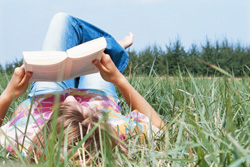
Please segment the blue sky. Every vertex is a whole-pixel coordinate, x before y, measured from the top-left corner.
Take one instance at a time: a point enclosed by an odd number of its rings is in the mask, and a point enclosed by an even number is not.
[[[240,42],[244,45],[250,45],[250,0],[53,0],[0,0],[0,64],[4,64],[7,62],[11,62],[16,58],[20,59],[22,56],[22,51],[26,51],[41,50],[42,45],[50,20],[55,13],[60,12],[65,12],[89,22],[97,26],[111,34],[118,40],[128,34],[128,32],[133,32],[135,36],[133,46],[130,48],[139,51],[150,45],[156,44],[163,47],[170,42],[180,38],[185,48],[188,49],[192,43],[200,45],[208,38],[213,41],[226,38],[232,42]]]

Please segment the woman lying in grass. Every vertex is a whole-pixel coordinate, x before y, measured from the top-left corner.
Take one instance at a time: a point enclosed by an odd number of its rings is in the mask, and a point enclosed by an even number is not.
[[[98,123],[103,119],[103,115],[107,115],[107,120],[101,123],[102,130],[96,129],[85,142],[83,146],[86,150],[85,159],[89,162],[91,156],[97,156],[100,148],[100,134],[105,128],[112,134],[109,142],[114,146],[120,143],[114,136],[118,136],[122,140],[126,138],[129,132],[134,132],[144,134],[149,137],[151,130],[155,133],[164,127],[164,123],[156,112],[151,106],[130,84],[121,72],[126,68],[128,61],[128,55],[125,50],[128,47],[133,44],[133,36],[131,33],[122,40],[117,42],[110,35],[96,27],[79,19],[63,13],[57,13],[52,20],[44,43],[43,50],[59,50],[64,51],[79,44],[99,37],[104,36],[107,42],[107,47],[100,61],[95,59],[92,63],[99,69],[100,73],[91,74],[80,77],[79,82],[76,83],[76,78],[61,82],[36,82],[32,83],[30,93],[28,98],[18,106],[11,119],[8,123],[1,127],[1,132],[0,139],[2,146],[6,147],[7,151],[14,153],[17,147],[25,156],[30,155],[35,159],[46,159],[46,155],[43,154],[43,149],[47,138],[53,128],[56,129],[56,139],[59,139],[61,134],[68,135],[67,140],[67,152],[69,153],[72,149]],[[0,118],[1,124],[12,101],[24,93],[27,89],[29,80],[32,76],[32,72],[25,72],[24,66],[15,69],[14,73],[7,87],[0,97]],[[118,105],[118,99],[114,85],[120,91],[127,103],[133,110],[129,116],[123,116]],[[77,152],[75,152],[73,158],[79,159]],[[66,143],[62,142],[62,147]],[[59,93],[58,100],[56,98]]]

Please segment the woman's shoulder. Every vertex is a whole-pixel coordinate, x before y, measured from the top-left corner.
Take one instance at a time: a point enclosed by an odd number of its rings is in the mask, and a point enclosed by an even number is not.
[[[119,135],[120,139],[124,140],[128,136],[138,134],[142,136],[145,136],[150,137],[151,135],[154,136],[160,132],[159,128],[158,128],[151,124],[151,122],[149,118],[145,115],[141,113],[137,110],[135,110],[130,112],[126,115],[119,114],[121,113],[116,113],[112,112],[108,114],[108,123],[116,130]]]

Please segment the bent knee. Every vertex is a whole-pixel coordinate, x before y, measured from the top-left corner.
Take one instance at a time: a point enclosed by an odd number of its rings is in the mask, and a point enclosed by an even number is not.
[[[69,14],[63,12],[59,12],[57,13],[52,17],[55,18],[64,18],[69,16]]]
[[[55,14],[52,19],[51,22],[57,22],[57,23],[61,22],[65,22],[70,16],[69,14],[63,12],[59,12]]]

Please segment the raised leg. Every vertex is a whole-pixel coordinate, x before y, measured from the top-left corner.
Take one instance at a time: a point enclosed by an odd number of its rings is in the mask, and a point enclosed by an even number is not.
[[[98,28],[84,21],[64,13],[57,13],[53,18],[50,24],[49,29],[46,36],[43,47],[43,50],[52,50],[65,51],[70,48],[82,43],[104,36],[107,42],[107,46],[105,50],[105,53],[109,54],[117,67],[121,72],[125,69],[128,63],[128,55],[125,50],[112,36]],[[33,82],[31,89],[30,96],[34,95],[51,93],[55,91],[60,91],[69,87],[75,87],[75,79],[70,80],[61,82]],[[79,84],[79,88],[86,87]],[[81,82],[83,82],[83,78],[87,78],[82,76]],[[101,87],[97,87],[94,89],[98,89]]]

